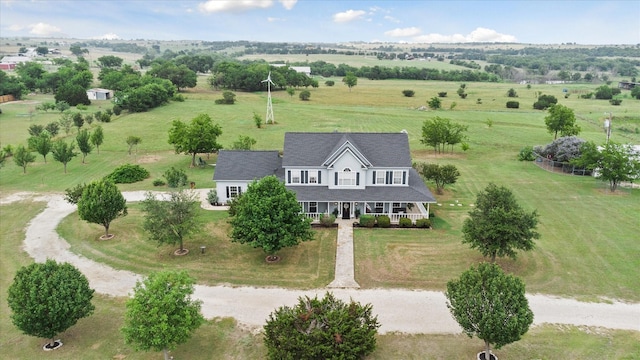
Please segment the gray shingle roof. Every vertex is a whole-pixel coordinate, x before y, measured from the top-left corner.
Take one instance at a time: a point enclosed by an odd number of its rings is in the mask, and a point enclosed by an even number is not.
[[[278,151],[253,151],[231,150],[220,150],[214,174],[213,180],[252,180],[275,174],[282,178],[283,173],[282,164],[282,159],[279,155]]]
[[[411,158],[407,133],[342,133],[338,132],[324,133],[307,133],[289,132],[285,134],[283,163],[284,167],[297,166],[321,166],[326,159],[348,139],[374,167],[411,167]]]

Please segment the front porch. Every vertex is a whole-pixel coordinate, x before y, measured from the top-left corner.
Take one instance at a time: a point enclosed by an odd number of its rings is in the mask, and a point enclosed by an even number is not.
[[[355,219],[364,214],[372,215],[376,216],[381,215],[387,215],[390,219],[392,224],[398,224],[400,218],[410,218],[414,224],[417,219],[429,218],[429,203],[415,202],[388,202],[366,201],[326,201],[322,202],[308,201],[306,202],[299,202],[305,215],[313,220],[313,223],[318,223],[322,214],[333,214],[339,219]]]

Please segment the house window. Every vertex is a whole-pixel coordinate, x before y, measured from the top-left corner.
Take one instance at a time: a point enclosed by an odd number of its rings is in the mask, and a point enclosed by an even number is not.
[[[383,171],[378,171],[376,174],[376,184],[385,184],[385,174],[387,174]]]
[[[400,203],[394,202],[392,205],[393,208],[400,208]]]
[[[317,213],[317,202],[310,202],[309,205],[309,212],[312,213]]]
[[[393,184],[402,184],[403,176],[403,171],[394,171],[393,174]]]
[[[341,186],[352,186],[356,185],[356,173],[352,172],[350,168],[346,168],[342,170],[344,171],[338,173],[338,185]]]
[[[317,177],[314,175],[309,175],[308,183],[312,184],[316,184],[317,182]]]
[[[236,198],[239,194],[240,190],[239,186],[229,186],[228,189],[228,198]]]
[[[291,171],[291,183],[294,184],[299,184],[301,183],[300,172],[301,171]]]

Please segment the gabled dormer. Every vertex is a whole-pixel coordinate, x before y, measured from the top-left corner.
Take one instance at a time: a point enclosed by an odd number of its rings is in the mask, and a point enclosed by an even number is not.
[[[336,144],[336,146],[325,160],[322,165],[328,169],[334,169],[334,165],[346,154],[350,154],[352,158],[356,160],[360,164],[360,168],[366,169],[372,166],[370,161],[363,155],[353,143],[348,134],[345,134],[341,140]]]

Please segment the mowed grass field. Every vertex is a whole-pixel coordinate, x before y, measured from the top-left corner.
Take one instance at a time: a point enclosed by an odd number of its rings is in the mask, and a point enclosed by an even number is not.
[[[196,89],[185,92],[186,102],[166,105],[146,113],[122,115],[103,125],[106,143],[89,155],[83,165],[77,157],[68,165],[68,173],[49,155],[46,165],[40,155],[25,173],[9,159],[0,171],[0,195],[23,191],[54,192],[102,177],[122,163],[138,163],[153,174],[144,182],[119,186],[123,190],[159,190],[150,184],[172,166],[184,169],[198,188],[213,188],[213,167],[189,169],[190,157],[174,153],[166,138],[172,120],[188,121],[200,113],[207,113],[223,127],[220,142],[228,148],[240,134],[256,138],[258,149],[281,149],[286,131],[408,131],[414,160],[456,165],[462,174],[458,182],[436,197],[441,206],[433,206],[435,230],[429,231],[397,230],[356,230],[356,280],[364,287],[399,287],[442,290],[448,280],[483,259],[461,243],[460,227],[477,193],[491,182],[510,187],[524,208],[539,211],[541,237],[534,251],[519,254],[518,260],[500,259],[500,264],[509,272],[522,277],[529,292],[566,296],[589,301],[606,301],[611,298],[634,302],[640,301],[640,280],[636,277],[640,262],[638,237],[640,206],[640,190],[624,190],[612,195],[596,179],[548,173],[532,163],[515,160],[521,146],[551,143],[553,137],[544,128],[544,112],[531,109],[535,91],[557,96],[559,102],[575,110],[583,139],[605,142],[601,126],[606,112],[614,111],[613,141],[640,144],[640,134],[618,129],[639,127],[640,101],[627,98],[616,108],[605,101],[579,99],[575,93],[564,99],[563,87],[570,92],[594,89],[596,85],[534,85],[531,89],[515,84],[467,83],[467,99],[460,99],[455,93],[459,83],[362,80],[350,91],[335,78],[336,86],[311,89],[311,101],[304,102],[281,91],[273,93],[276,124],[257,129],[252,120],[254,112],[264,117],[267,93],[237,93],[237,104],[230,106],[213,104],[222,92],[206,89],[204,76]],[[93,241],[103,230],[78,220],[76,213],[67,218],[59,229],[77,251],[117,267],[137,269],[143,274],[163,266],[193,269],[199,282],[281,286],[309,288],[333,276],[332,231],[322,232],[322,240],[286,251],[291,263],[278,263],[302,278],[285,278],[269,284],[258,278],[258,273],[224,270],[234,259],[244,261],[247,268],[260,269],[263,256],[261,251],[226,242],[224,215],[203,212],[206,230],[214,236],[202,236],[185,243],[194,253],[179,260],[171,256],[172,247],[155,247],[136,227],[136,205],[132,205],[132,215],[113,222],[114,242]],[[639,332],[549,326],[532,329],[523,340],[499,351],[509,358],[555,358],[560,350],[562,358],[575,359],[596,356],[633,359],[639,352]],[[97,308],[108,309],[69,329],[63,352],[75,349],[75,353],[54,352],[60,358],[109,358],[123,354],[128,358],[152,358],[123,346],[118,330],[123,309],[122,300],[97,297]],[[179,349],[185,358],[257,358],[265,356],[260,339],[236,327],[231,320],[210,321],[190,342]],[[393,334],[380,337],[380,347],[370,358],[468,358],[481,348],[479,341],[461,336],[412,336]],[[2,298],[16,268],[32,261],[19,250],[23,227],[43,205],[22,204],[2,205]],[[27,115],[37,102],[52,100],[51,96],[27,96],[26,101],[0,105],[0,145],[26,144],[28,125],[57,121],[59,113],[37,113],[31,120]],[[469,151],[454,150],[453,154],[435,154],[420,144],[422,121],[434,116],[446,117],[469,126]],[[5,301],[2,305],[2,342],[19,360],[39,355],[40,340],[21,335],[10,323]],[[418,110],[440,91],[448,91],[441,111]],[[506,93],[511,86],[518,91],[521,109],[505,109]],[[125,140],[130,134],[143,138],[136,154],[128,155]],[[136,248],[129,262],[121,260],[130,249],[122,245],[125,239],[135,239]],[[109,102],[94,102],[88,111],[110,108]],[[196,257],[200,243],[207,245],[206,259]],[[408,99],[400,93],[405,89],[415,90],[416,96]],[[316,254],[330,256],[326,261],[308,261]],[[215,164],[215,156],[202,155],[203,159]],[[212,249],[224,244],[220,257]],[[205,263],[212,268],[208,275],[202,268]],[[208,343],[210,337],[219,339],[220,343]],[[75,139],[75,129],[65,140]],[[219,345],[223,354],[212,354]],[[462,206],[449,206],[457,200]]]

